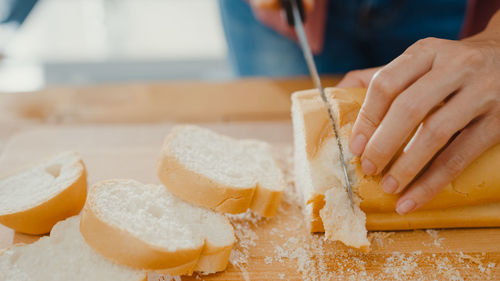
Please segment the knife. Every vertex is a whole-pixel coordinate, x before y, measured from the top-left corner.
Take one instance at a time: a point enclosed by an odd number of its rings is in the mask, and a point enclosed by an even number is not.
[[[297,36],[310,73],[312,79],[316,87],[319,91],[325,106],[326,106],[333,129],[336,136],[337,143],[339,150],[339,160],[341,164],[343,172],[345,178],[346,188],[351,205],[352,206],[353,202],[352,191],[344,158],[343,147],[339,137],[338,130],[332,111],[332,107],[324,92],[313,57],[311,50],[306,37],[303,24],[303,20],[305,19],[305,14],[302,0],[281,0],[282,7],[285,11],[288,24],[294,27]]]

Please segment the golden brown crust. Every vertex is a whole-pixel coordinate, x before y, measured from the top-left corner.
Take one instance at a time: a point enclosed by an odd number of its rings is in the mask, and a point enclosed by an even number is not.
[[[164,186],[168,188],[171,193],[184,200],[197,205],[209,208],[216,211],[221,212],[235,214],[244,212],[250,208],[258,214],[265,217],[274,216],[281,202],[282,190],[274,190],[259,186],[259,185],[246,188],[238,188],[219,183],[210,178],[189,169],[177,160],[169,150],[171,140],[176,134],[176,128],[166,137],[156,168],[158,177]]]
[[[87,179],[85,167],[81,160],[77,164],[82,171],[80,175],[72,184],[55,196],[41,204],[25,211],[0,216],[0,223],[19,232],[36,235],[49,233],[54,225],[58,222],[72,216],[79,214],[85,203],[87,192]]]
[[[266,217],[271,217],[275,215],[278,209],[282,196],[282,190],[273,190],[261,187],[258,184],[254,192],[250,208],[252,210],[261,216]]]
[[[496,227],[500,226],[500,203],[492,203],[483,205],[459,207],[442,210],[426,210],[418,211],[402,216],[394,212],[390,213],[367,213],[367,230],[405,230],[414,229],[437,228],[457,228],[480,227]]]
[[[176,251],[171,251],[148,244],[115,226],[110,225],[103,221],[94,211],[91,206],[92,202],[88,202],[85,207],[81,217],[80,228],[82,235],[86,241],[91,247],[102,255],[120,264],[126,265],[136,269],[155,270],[159,270],[177,267],[196,261],[201,253],[203,247],[202,243],[198,248],[180,249]]]
[[[106,222],[95,209],[94,202],[91,191],[89,197],[83,211],[80,222],[80,230],[87,243],[95,250],[102,255],[120,264],[123,264],[138,269],[148,270],[163,274],[176,275],[190,275],[195,271],[208,272],[212,273],[223,270],[226,268],[232,248],[234,244],[234,237],[230,244],[222,245],[213,244],[205,238],[199,245],[192,248],[180,249],[173,251],[164,248],[149,244],[117,226]],[[225,224],[230,225],[229,219],[225,218]]]
[[[226,186],[216,182],[211,179],[186,168],[173,157],[163,151],[157,166],[157,175],[164,186],[168,188],[171,193],[184,200],[200,206],[206,207],[221,212],[234,213],[232,214],[245,212],[250,206],[255,188],[254,187],[246,188],[235,188],[230,186]]]

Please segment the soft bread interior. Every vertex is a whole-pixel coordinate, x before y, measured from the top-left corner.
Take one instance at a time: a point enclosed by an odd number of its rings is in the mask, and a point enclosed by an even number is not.
[[[370,243],[367,238],[366,219],[366,215],[359,207],[359,200],[355,194],[353,194],[355,203],[351,204],[346,191],[341,189],[332,188],[326,192],[325,199],[325,206],[320,210],[320,214],[324,226],[326,238],[331,240],[340,241],[348,246],[360,249],[368,252]]]
[[[264,216],[273,216],[279,204],[284,186],[283,176],[272,155],[271,147],[266,143],[255,140],[236,140],[199,127],[187,125],[175,127],[167,137],[163,146],[157,168],[158,175],[163,184],[175,195],[189,202],[223,212],[236,213],[244,212],[249,208]]]
[[[75,182],[80,177],[84,170],[80,156],[74,152],[65,152],[48,159],[37,165],[24,170],[0,180],[0,215],[10,214],[20,212],[37,206],[53,198]]]
[[[51,233],[50,237],[43,237],[38,241],[32,244],[24,246],[16,246],[3,252],[0,256],[0,280],[19,281],[84,281],[88,280],[99,281],[119,280],[122,281],[144,281],[147,275],[141,271],[131,269],[127,267],[116,264],[104,258],[87,245],[82,236],[79,230],[79,217],[71,217],[55,225]]]
[[[89,244],[102,254],[114,260],[134,267],[161,271],[165,269],[178,267],[189,263],[193,265],[183,273],[191,273],[199,259],[206,255],[222,251],[229,253],[234,242],[234,235],[232,227],[224,215],[188,203],[174,196],[163,186],[143,184],[133,180],[111,180],[98,183],[92,187],[84,210],[81,229],[84,236]],[[88,223],[90,217],[106,226],[106,231],[98,227],[92,227]],[[207,268],[207,271],[217,271],[221,268],[213,269]],[[128,252],[133,253],[134,257],[126,256]],[[224,268],[227,263],[227,258],[223,264]]]

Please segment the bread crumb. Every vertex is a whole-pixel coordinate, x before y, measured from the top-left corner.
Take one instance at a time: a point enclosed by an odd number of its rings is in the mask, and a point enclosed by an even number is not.
[[[174,276],[164,275],[154,274],[148,273],[148,281],[181,281],[181,277],[179,276]]]
[[[248,281],[250,278],[247,267],[249,262],[249,252],[250,248],[256,246],[256,242],[259,238],[256,232],[251,228],[258,227],[258,223],[265,219],[253,213],[250,210],[245,213],[234,215],[227,215],[233,226],[235,235],[237,240],[230,255],[229,262],[242,273],[244,280]]]
[[[368,238],[371,244],[376,245],[376,246],[381,248],[385,246],[385,244],[389,245],[393,243],[393,238],[389,238],[396,233],[394,232],[369,232],[368,234]]]
[[[438,234],[438,231],[433,229],[427,229],[426,232],[429,235],[434,239],[433,244],[434,245],[438,247],[441,247],[441,243],[444,239],[445,238],[440,238]]]
[[[377,281],[384,280],[492,280],[492,272],[497,265],[493,263],[485,263],[486,254],[441,252],[437,253],[425,253],[420,249],[414,249],[410,252],[386,252],[389,248],[406,235],[405,232],[370,232],[368,236],[371,242],[376,246],[371,253],[364,253],[346,247],[340,243],[328,241],[324,241],[324,234],[312,234],[307,231],[307,225],[303,216],[297,215],[289,216],[301,212],[302,202],[291,180],[291,161],[282,160],[285,166],[285,176],[287,183],[280,209],[276,217],[269,220],[247,213],[242,216],[228,216],[235,227],[235,231],[238,241],[233,250],[230,260],[232,264],[242,272],[242,277],[246,280],[250,279],[247,269],[252,267],[252,260],[249,256],[249,250],[257,246],[258,237],[254,230],[268,222],[274,224],[268,226],[273,254],[266,252],[264,262],[283,269],[287,268],[292,271],[278,272],[278,276],[274,275],[276,279],[329,280]],[[429,230],[425,233],[431,237],[432,241],[428,246],[441,246],[444,238],[440,237],[437,230]],[[283,216],[288,216],[286,224],[280,224],[283,220]],[[485,269],[482,272],[478,265]]]

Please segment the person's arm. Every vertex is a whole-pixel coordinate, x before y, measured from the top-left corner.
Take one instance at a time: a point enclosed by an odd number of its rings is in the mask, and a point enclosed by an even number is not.
[[[396,212],[403,214],[416,210],[430,200],[449,183],[471,162],[489,148],[500,142],[500,11],[497,11],[484,31],[472,37],[459,41],[428,38],[419,41],[412,45],[401,55],[386,66],[349,73],[337,86],[344,87],[359,87],[368,86],[367,96],[353,128],[349,145],[352,152],[361,157],[362,169],[368,175],[378,174],[388,168],[382,180],[383,190],[388,193],[403,193],[396,206]],[[386,167],[417,126],[418,129],[411,141],[391,166]],[[428,168],[417,178],[418,173],[430,162]]]

